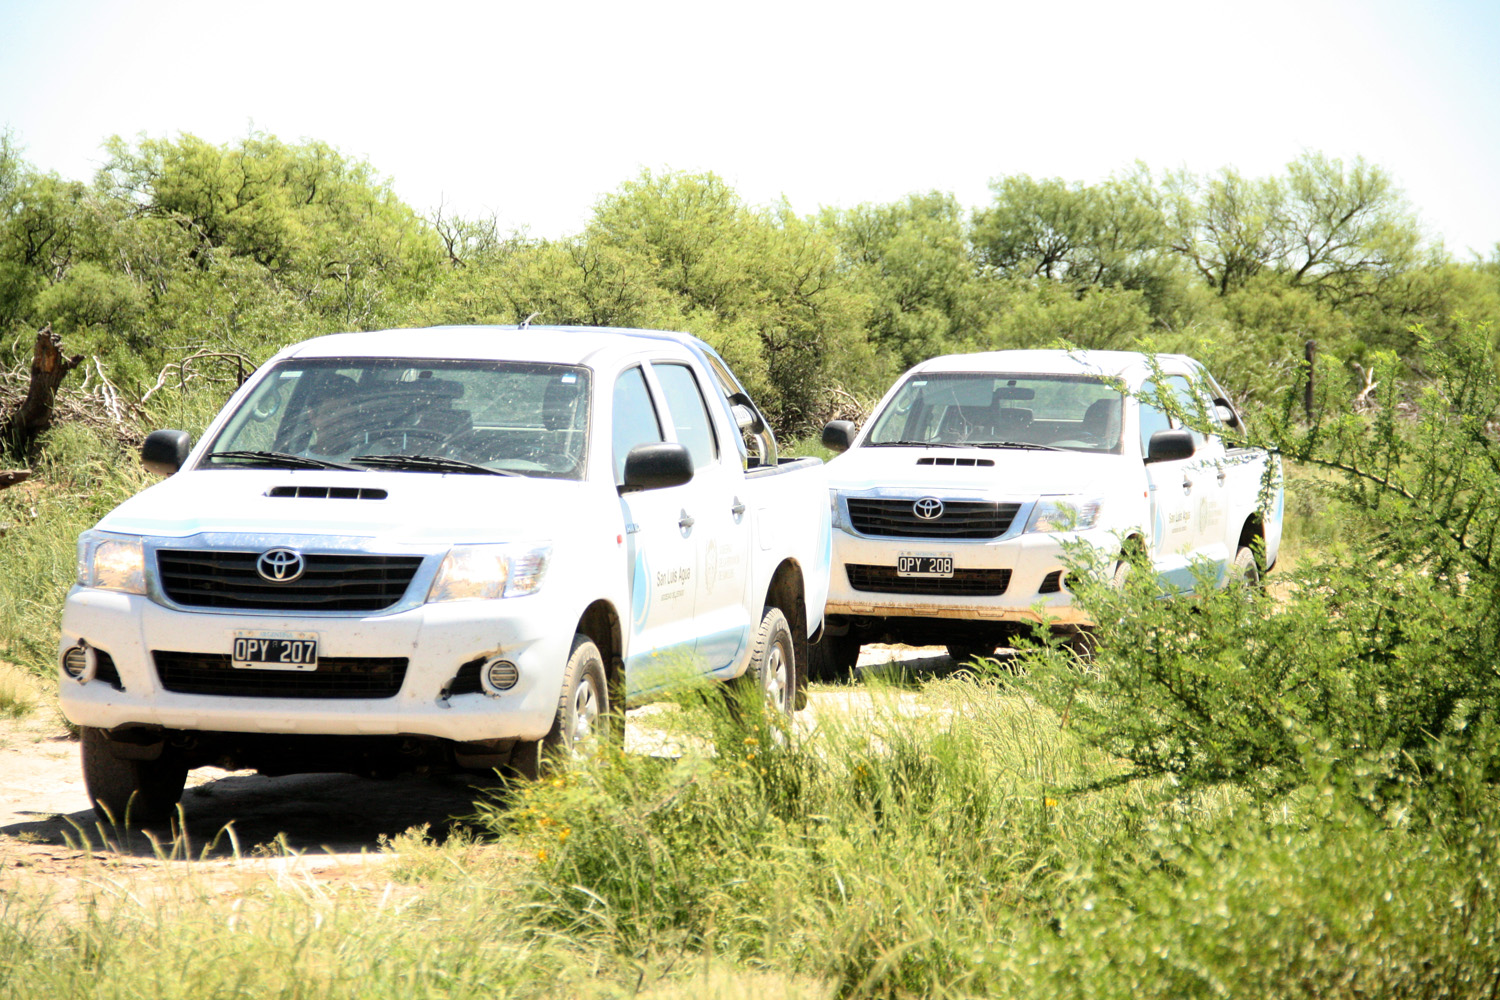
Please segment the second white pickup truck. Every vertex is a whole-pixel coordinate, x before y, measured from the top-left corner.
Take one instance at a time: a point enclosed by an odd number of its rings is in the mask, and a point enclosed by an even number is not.
[[[1279,459],[1235,443],[1240,419],[1201,364],[1180,355],[1044,350],[995,352],[934,358],[909,370],[880,402],[863,430],[841,420],[825,429],[824,444],[844,453],[828,464],[835,533],[826,636],[814,653],[814,677],[835,676],[852,668],[865,641],[945,645],[955,660],[989,652],[1041,620],[1074,634],[1090,624],[1067,590],[1064,542],[1082,541],[1114,560],[1129,545],[1141,546],[1169,589],[1191,591],[1196,584],[1195,564],[1206,564],[1222,582],[1232,571],[1259,573],[1274,567],[1279,552],[1283,507]],[[1206,418],[1210,432],[1188,426]]]
[[[778,461],[774,438],[739,383],[709,346],[687,335],[642,331],[480,327],[337,334],[296,345],[275,356],[236,393],[194,448],[183,431],[155,431],[142,447],[145,464],[170,477],[124,503],[79,539],[78,579],[65,604],[60,653],[62,711],[82,728],[84,773],[90,796],[120,817],[157,818],[178,802],[188,768],[209,764],[279,773],[334,770],[367,773],[500,765],[534,776],[546,751],[596,739],[620,703],[690,674],[758,683],[771,704],[788,712],[801,706],[808,638],[821,628],[831,539],[824,466],[816,459]]]

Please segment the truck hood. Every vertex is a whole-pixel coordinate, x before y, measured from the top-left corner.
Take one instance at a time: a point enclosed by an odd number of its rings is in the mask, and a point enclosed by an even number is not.
[[[450,543],[547,538],[573,524],[593,487],[576,481],[465,474],[262,469],[193,470],[177,474],[127,500],[97,524],[99,530],[159,537],[184,537],[208,532],[355,537],[379,537],[387,543],[427,546]],[[330,497],[329,490],[364,490],[363,498]]]
[[[986,448],[858,447],[828,462],[827,471],[830,487],[851,493],[876,488],[939,492],[983,492],[1017,497],[1102,492],[1105,485],[1122,473],[1123,456],[1077,452]]]

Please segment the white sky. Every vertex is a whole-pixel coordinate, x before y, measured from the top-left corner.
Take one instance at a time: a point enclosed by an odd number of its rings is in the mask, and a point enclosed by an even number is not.
[[[705,0],[322,2],[315,0],[0,0],[0,128],[10,127],[33,165],[81,180],[93,176],[106,137],[190,133],[220,144],[257,129],[290,141],[317,138],[370,161],[414,209],[497,215],[503,225],[548,238],[579,232],[596,200],[645,168],[718,172],[752,205],[787,199],[800,214],[940,189],[973,209],[988,202],[990,179],[1015,172],[1094,183],[1141,160],[1156,171],[1181,167],[1204,173],[1230,165],[1253,177],[1276,173],[1305,150],[1374,162],[1395,176],[1429,233],[1460,255],[1492,256],[1500,237],[1500,3],[1495,0],[1192,0],[1079,0],[1069,3],[758,0],[733,5]]]

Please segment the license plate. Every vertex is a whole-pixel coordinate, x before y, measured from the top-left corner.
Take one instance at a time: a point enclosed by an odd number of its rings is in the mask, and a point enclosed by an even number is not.
[[[232,667],[240,669],[252,669],[310,671],[316,670],[318,663],[318,633],[261,630],[257,631],[236,631],[233,636]]]
[[[953,576],[953,558],[951,554],[937,553],[898,553],[896,570],[899,577],[942,577],[947,578]]]

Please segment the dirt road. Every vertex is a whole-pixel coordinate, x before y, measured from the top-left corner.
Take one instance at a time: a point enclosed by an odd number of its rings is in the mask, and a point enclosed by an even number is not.
[[[498,779],[474,777],[367,779],[341,774],[315,774],[274,777],[204,768],[191,772],[182,802],[186,839],[181,849],[190,859],[231,859],[294,852],[305,856],[303,867],[320,870],[352,864],[379,864],[383,840],[424,824],[440,836],[457,819],[471,814],[477,797],[505,795]],[[41,709],[21,720],[0,721],[0,890],[20,873],[68,876],[103,850],[115,864],[154,865],[162,847],[146,835],[106,827],[89,805],[82,778],[78,744],[51,709]],[[867,648],[860,665],[866,671],[898,659],[919,672],[941,672],[953,666],[941,649]],[[870,700],[857,682],[847,686],[815,691],[798,725],[814,727],[820,715],[843,714]],[[633,752],[674,755],[679,751],[653,727],[652,716],[661,706],[649,706],[630,712],[626,747]]]

